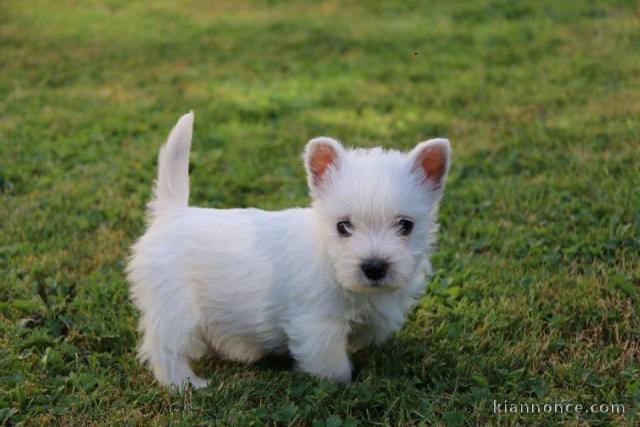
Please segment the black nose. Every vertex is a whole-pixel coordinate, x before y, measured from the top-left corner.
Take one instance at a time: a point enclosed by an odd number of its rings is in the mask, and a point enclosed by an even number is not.
[[[377,280],[381,279],[386,275],[388,268],[389,264],[385,261],[381,259],[377,258],[366,259],[361,265],[361,268],[364,273],[366,277],[372,280]]]

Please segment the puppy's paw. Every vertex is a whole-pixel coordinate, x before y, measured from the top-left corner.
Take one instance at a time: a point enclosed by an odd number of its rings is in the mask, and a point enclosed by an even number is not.
[[[205,388],[209,385],[209,381],[198,377],[194,377],[196,378],[189,378],[189,382],[194,390]]]
[[[325,360],[320,360],[306,361],[299,366],[299,370],[323,379],[327,379],[343,385],[348,386],[351,384],[352,376],[352,369],[351,364],[347,357],[346,358],[346,351],[344,357],[337,360],[333,360],[331,364],[327,364]]]
[[[339,374],[339,375],[333,377],[332,379],[336,382],[346,387],[350,387],[352,383],[352,371],[350,368],[349,370]]]

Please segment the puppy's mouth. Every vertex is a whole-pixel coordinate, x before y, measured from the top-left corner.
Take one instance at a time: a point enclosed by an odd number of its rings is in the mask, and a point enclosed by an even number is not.
[[[356,293],[388,293],[396,291],[402,287],[397,283],[390,277],[386,277],[378,280],[373,280],[365,278],[362,278],[349,287],[349,289]]]
[[[368,283],[368,285],[374,288],[392,287],[384,280],[369,280]]]

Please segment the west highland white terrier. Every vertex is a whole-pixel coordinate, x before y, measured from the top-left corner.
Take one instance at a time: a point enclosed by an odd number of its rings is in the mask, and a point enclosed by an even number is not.
[[[450,163],[450,145],[447,139],[434,139],[420,143],[409,153],[380,149],[346,149],[335,139],[320,137],[307,142],[304,154],[312,207],[270,212],[257,209],[209,209],[189,207],[189,156],[194,116],[192,112],[181,117],[159,153],[159,169],[152,199],[148,206],[148,229],[134,246],[127,270],[133,301],[142,313],[139,326],[143,336],[138,357],[151,366],[158,381],[166,385],[202,387],[208,383],[194,374],[189,362],[211,352],[224,358],[251,363],[269,353],[291,353],[299,370],[343,383],[351,382],[352,368],[348,353],[372,344],[379,344],[402,327],[405,316],[425,288],[425,275],[430,272],[429,256],[437,228],[436,217]]]

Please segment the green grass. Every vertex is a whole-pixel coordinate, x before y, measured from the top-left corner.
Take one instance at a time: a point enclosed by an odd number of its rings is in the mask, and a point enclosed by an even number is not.
[[[634,1],[502,1],[401,3],[183,2],[57,2],[0,2],[0,424],[159,424],[174,423],[344,425],[616,423],[638,424],[640,392],[640,18]],[[277,209],[309,203],[300,153],[307,139],[324,133],[342,139],[346,145],[409,148],[422,139],[447,135],[455,154],[441,213],[440,249],[433,259],[436,274],[403,330],[380,349],[365,350],[353,357],[361,373],[349,390],[281,367],[281,360],[250,366],[212,360],[199,362],[198,372],[212,381],[210,388],[181,396],[160,387],[135,358],[137,314],[129,300],[123,269],[130,244],[144,231],[144,209],[154,175],[157,150],[179,115],[191,109],[196,112],[196,133],[192,157],[192,204],[221,208],[250,206]],[[519,402],[625,403],[625,415],[493,415],[492,400]]]

